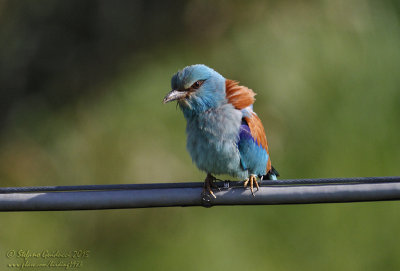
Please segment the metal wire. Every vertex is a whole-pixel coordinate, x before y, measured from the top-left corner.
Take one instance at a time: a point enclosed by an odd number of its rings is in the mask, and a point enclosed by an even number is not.
[[[16,187],[10,187],[0,188],[0,211],[27,211],[70,210],[84,210],[130,208],[161,207],[184,206],[200,206],[209,207],[219,205],[255,205],[323,203],[394,200],[400,200],[400,177],[369,177],[365,178],[301,179],[270,181],[262,181],[260,189],[252,196],[249,189],[243,189],[243,182],[222,181],[216,182],[218,189],[214,189],[217,198],[213,198],[207,193],[203,193],[203,183],[171,183],[139,184],[102,185],[66,186]]]

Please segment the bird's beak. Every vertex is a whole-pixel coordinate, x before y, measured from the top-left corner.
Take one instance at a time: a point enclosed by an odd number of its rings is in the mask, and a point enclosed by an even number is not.
[[[167,94],[163,100],[163,102],[164,104],[172,101],[178,100],[186,97],[186,92],[184,91],[172,90]]]

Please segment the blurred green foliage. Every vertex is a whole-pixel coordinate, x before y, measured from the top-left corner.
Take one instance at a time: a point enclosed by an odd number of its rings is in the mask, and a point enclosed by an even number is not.
[[[60,185],[200,181],[205,177],[192,163],[185,149],[185,122],[181,113],[172,105],[162,105],[161,100],[170,88],[170,76],[188,64],[203,63],[214,68],[227,78],[238,80],[258,93],[255,108],[266,128],[273,163],[284,178],[307,178],[399,175],[400,154],[398,142],[400,134],[400,15],[396,2],[350,1],[330,1],[234,2],[188,1],[182,7],[181,29],[176,29],[159,44],[151,42],[139,50],[126,51],[114,67],[117,72],[92,84],[89,94],[85,92],[56,109],[45,96],[18,100],[9,107],[0,138],[0,174],[2,186]],[[3,256],[8,249],[60,249],[90,249],[92,254],[80,270],[398,270],[400,266],[400,238],[397,232],[400,226],[397,202],[279,206],[192,208],[56,212],[0,213],[0,270],[10,261]],[[61,76],[57,86],[67,84]],[[142,24],[158,18],[147,17]],[[89,67],[95,68],[97,62],[93,59]],[[158,31],[149,27],[146,31]]]

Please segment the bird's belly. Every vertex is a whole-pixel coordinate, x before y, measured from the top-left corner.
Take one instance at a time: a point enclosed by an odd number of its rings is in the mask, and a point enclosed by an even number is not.
[[[193,161],[197,166],[200,169],[208,173],[215,174],[228,174],[237,177],[244,178],[248,175],[242,168],[240,162],[240,156],[237,144],[237,138],[228,139],[209,133],[203,131],[199,133],[188,133],[187,144],[187,148],[191,156]]]

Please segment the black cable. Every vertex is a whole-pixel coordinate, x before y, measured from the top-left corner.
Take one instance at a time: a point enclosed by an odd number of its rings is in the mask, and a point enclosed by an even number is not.
[[[183,188],[196,188],[203,187],[203,182],[187,182],[183,183],[160,183],[138,184],[121,184],[99,185],[60,186],[46,186],[24,187],[0,187],[0,194],[13,193],[54,192],[92,191],[124,190],[160,189]],[[258,183],[262,186],[280,186],[303,185],[313,185],[354,184],[392,183],[396,182],[400,182],[400,176],[390,176],[386,177],[366,177],[344,178],[328,178],[306,179],[267,180],[266,179]],[[214,183],[219,187],[243,187],[243,181],[224,181],[220,180]]]
[[[46,211],[91,210],[159,207],[198,206],[209,207],[227,205],[261,205],[294,204],[333,203],[400,200],[400,182],[388,182],[375,183],[361,183],[317,185],[283,185],[263,186],[255,190],[254,197],[249,189],[224,187],[220,189],[213,189],[216,196],[216,199],[207,193],[203,193],[203,187],[188,188],[111,190],[56,192],[24,193],[8,193],[0,194],[0,211]]]

